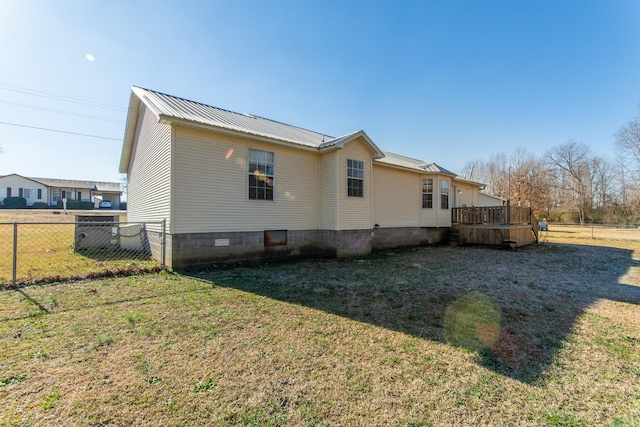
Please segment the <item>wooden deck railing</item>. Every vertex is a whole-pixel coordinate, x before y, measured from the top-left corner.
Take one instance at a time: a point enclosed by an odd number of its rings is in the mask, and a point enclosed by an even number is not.
[[[474,207],[452,208],[452,224],[492,224],[505,225],[532,224],[531,212],[529,208],[521,207],[496,206],[494,207]]]

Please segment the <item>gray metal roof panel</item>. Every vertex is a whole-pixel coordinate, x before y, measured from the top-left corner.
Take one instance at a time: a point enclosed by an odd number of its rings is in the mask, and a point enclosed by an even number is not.
[[[334,137],[250,114],[241,114],[189,100],[134,86],[132,90],[158,115],[179,119],[225,129],[249,133],[255,135],[312,147],[319,147],[324,141]]]

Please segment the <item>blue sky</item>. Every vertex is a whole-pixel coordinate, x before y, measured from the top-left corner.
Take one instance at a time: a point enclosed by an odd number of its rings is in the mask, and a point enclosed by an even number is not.
[[[250,113],[335,136],[362,129],[384,150],[433,162],[462,174],[465,163],[522,147],[537,155],[572,138],[590,145],[597,154],[613,158],[613,132],[640,111],[640,2],[634,0],[566,1],[407,1],[403,2],[341,1],[130,1],[0,0],[0,139],[0,175],[15,173],[30,176],[119,182],[118,163],[131,84],[243,113]],[[16,124],[111,138],[103,139],[21,127]]]

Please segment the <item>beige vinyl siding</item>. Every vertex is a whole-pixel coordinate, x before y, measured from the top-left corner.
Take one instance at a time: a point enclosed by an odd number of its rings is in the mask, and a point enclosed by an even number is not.
[[[383,227],[418,227],[420,223],[421,197],[421,186],[420,175],[416,173],[373,164],[373,223]]]
[[[282,229],[301,230],[318,228],[318,153],[223,135],[205,131],[175,126],[174,131],[174,207],[175,233],[211,232],[218,231],[256,231]],[[274,152],[274,200],[248,200],[248,175],[247,156],[249,148]]]
[[[460,207],[465,204],[468,207],[475,206],[479,206],[479,191],[477,186],[463,182],[453,181],[452,194],[453,192],[454,199],[451,199],[455,202],[450,207]]]
[[[325,230],[337,230],[337,224],[337,167],[338,159],[337,150],[332,152],[321,154],[319,158],[319,175],[318,179],[319,185],[319,228]]]
[[[172,230],[170,226],[171,146],[171,129],[170,125],[158,123],[155,115],[142,104],[137,126],[128,172],[128,194],[127,217],[128,221],[168,221],[168,231]]]
[[[337,181],[338,185],[337,189],[338,219],[337,230],[359,229],[369,229],[373,228],[372,217],[371,213],[372,209],[373,192],[372,183],[372,154],[364,143],[359,138],[348,143],[342,149],[337,150],[338,156]],[[347,197],[347,159],[363,161],[364,167],[364,184],[363,197]]]
[[[420,227],[451,227],[451,207],[453,206],[454,198],[454,188],[451,176],[437,175],[420,175],[420,179],[427,178],[431,178],[434,180],[433,205],[433,209],[420,209]],[[442,180],[449,180],[449,209],[441,209],[441,184]]]

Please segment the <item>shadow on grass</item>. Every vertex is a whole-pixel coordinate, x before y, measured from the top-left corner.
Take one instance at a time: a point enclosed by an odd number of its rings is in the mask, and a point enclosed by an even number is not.
[[[632,251],[617,248],[570,245],[546,244],[515,251],[502,251],[483,248],[452,247],[429,247],[378,252],[364,258],[340,260],[330,259],[302,260],[204,270],[181,271],[182,275],[197,277],[221,286],[233,288],[290,303],[297,304],[437,342],[443,342],[469,349],[477,353],[477,363],[504,375],[529,383],[537,381],[551,363],[580,315],[598,299],[607,299],[640,305],[640,287],[619,283],[630,268],[640,266],[640,261],[632,259]]]

